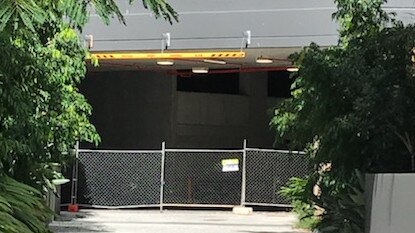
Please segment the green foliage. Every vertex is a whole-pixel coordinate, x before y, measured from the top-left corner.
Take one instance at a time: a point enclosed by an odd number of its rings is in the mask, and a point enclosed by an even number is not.
[[[315,173],[311,176],[304,179],[294,177],[290,179],[286,187],[282,188],[279,193],[290,200],[293,207],[292,211],[297,214],[299,221],[296,227],[313,230],[317,228],[320,233],[364,233],[364,216],[365,212],[364,201],[364,193],[363,191],[364,179],[359,171],[355,171],[347,182],[338,178],[333,176],[329,170],[325,172]],[[311,190],[317,186],[319,190],[319,194],[313,194]]]
[[[52,218],[52,213],[45,205],[42,194],[35,189],[27,185],[25,185],[13,179],[6,176],[0,176],[0,232],[11,233],[45,233],[49,232],[46,226],[46,222]]]
[[[364,233],[364,219],[365,215],[364,196],[363,186],[365,181],[358,171],[352,176],[348,182],[340,179],[336,179],[330,172],[319,175],[319,182],[318,182],[322,195],[312,198],[312,202],[316,207],[316,208],[321,210],[320,216],[321,221],[317,223],[316,227],[320,233]]]
[[[89,1],[69,0],[62,1],[40,0],[0,0],[0,46],[3,50],[0,54],[0,216],[0,232],[14,232],[18,233],[31,232],[47,232],[46,223],[50,218],[50,212],[44,204],[42,191],[54,190],[53,180],[63,177],[55,170],[55,166],[65,166],[73,161],[74,157],[71,151],[76,141],[85,141],[97,144],[100,140],[95,128],[89,121],[92,111],[84,96],[80,94],[77,86],[84,77],[86,70],[85,62],[88,52],[81,42],[76,30],[81,31],[88,18],[88,10],[93,9],[107,24],[112,16],[124,23],[124,19],[113,0],[93,0]],[[170,21],[177,20],[177,13],[163,0],[144,0],[143,5],[153,10],[156,17],[162,17]]]
[[[0,10],[0,31],[3,31],[7,27],[14,30],[25,27],[35,33],[39,33],[39,25],[56,27],[64,17],[67,19],[72,28],[82,29],[88,19],[91,8],[100,16],[104,23],[109,24],[111,18],[116,18],[121,22],[125,24],[125,19],[114,0],[92,0],[88,1],[80,0],[66,0],[62,1],[40,0],[0,0],[1,9]],[[150,9],[157,18],[161,17],[170,22],[178,21],[178,13],[164,0],[142,0],[143,5],[146,9]],[[129,0],[129,4],[133,4],[136,0]]]
[[[295,200],[302,201],[306,201],[308,196],[311,189],[311,187],[307,187],[309,183],[308,182],[308,178],[303,178],[293,177],[289,179],[289,181],[286,187],[282,187],[278,192],[280,194],[285,197],[289,200],[291,201]]]
[[[337,6],[338,11],[333,14],[333,18],[340,24],[340,34],[343,41],[341,42],[347,42],[347,40],[360,37],[367,35],[378,32],[386,27],[395,20],[391,17],[395,13],[387,13],[382,9],[382,5],[388,1],[386,0],[334,0]]]
[[[77,86],[86,73],[85,60],[88,52],[83,46],[75,30],[83,27],[87,20],[89,5],[107,22],[114,15],[124,23],[124,19],[114,1],[105,0],[80,1],[76,0],[60,1],[41,0],[43,1],[0,0],[2,7],[0,11],[0,45],[2,49],[0,56],[0,96],[2,104],[0,108],[0,164],[3,171],[22,181],[35,185],[42,185],[43,181],[54,178],[53,172],[47,165],[55,162],[65,165],[71,161],[70,150],[77,140],[98,143],[100,139],[88,119],[91,114],[91,108],[84,97],[78,91]],[[177,13],[163,0],[147,0],[142,3],[152,10],[156,16],[162,16],[168,20],[177,19]]]
[[[275,125],[278,137],[289,138],[297,147],[306,145],[316,164],[332,161],[335,172],[347,177],[356,168],[363,171],[382,172],[410,171],[414,151],[409,149],[414,143],[415,113],[412,107],[415,99],[415,89],[410,51],[414,45],[415,33],[413,27],[394,26],[383,30],[374,35],[349,41],[348,48],[334,47],[322,49],[315,45],[308,47],[298,56],[301,60],[301,69],[293,87],[293,98],[286,101],[276,110],[276,114],[271,123]]]
[[[25,27],[26,27],[32,31],[35,31],[34,24],[40,24],[44,22],[46,16],[42,8],[33,0],[0,0],[0,5],[3,7],[0,11],[0,31],[3,31],[5,28],[7,26],[15,28],[19,27],[19,22],[23,23]]]
[[[163,0],[143,0],[143,4],[146,9],[150,9],[154,14],[156,18],[163,17],[163,18],[173,24],[173,20],[178,21],[178,16],[177,14],[171,6]],[[130,0],[130,4],[135,1],[134,0]]]
[[[298,221],[295,225],[296,228],[312,230],[312,229],[316,229],[320,221],[321,221],[319,216],[314,215],[315,211],[316,211],[314,207],[309,203],[296,200],[292,201],[292,211],[297,214]]]
[[[293,60],[300,68],[298,75],[292,87],[292,98],[285,100],[275,111],[275,116],[271,122],[276,132],[277,140],[288,140],[294,148],[305,148],[315,166],[305,189],[315,184],[321,188],[321,194],[317,197],[309,193],[300,200],[322,210],[321,220],[316,227],[320,232],[334,232],[355,233],[364,231],[364,213],[362,180],[358,174],[368,172],[415,172],[415,166],[415,93],[415,78],[412,51],[415,46],[415,27],[411,25],[407,26],[390,18],[381,8],[383,0],[369,1],[354,0],[350,1],[337,0],[338,10],[334,16],[340,24],[341,38],[338,45],[323,49],[313,43],[300,53],[292,56]],[[306,185],[296,182],[297,187]]]
[[[309,197],[311,194],[312,187],[310,187],[311,183],[308,178],[300,178],[294,177],[289,180],[286,187],[283,187],[277,192],[286,198],[291,202],[293,208],[292,211],[297,214],[299,220],[296,226],[297,228],[310,229],[310,230],[315,229],[318,224],[319,224],[320,218],[314,214],[316,210],[314,205],[310,204]]]
[[[0,128],[0,157],[6,172],[21,181],[28,183],[42,181],[44,163],[60,163],[67,164],[71,158],[69,153],[78,139],[97,143],[99,138],[95,131],[94,126],[90,124],[88,119],[91,113],[91,108],[84,97],[78,92],[76,85],[80,82],[86,71],[84,63],[86,51],[82,46],[75,31],[67,27],[60,27],[63,28],[51,37],[46,44],[42,44],[37,38],[27,38],[24,34],[16,33],[12,38],[5,36],[0,38],[0,42],[4,50],[0,55],[0,72],[2,85],[0,87],[3,103],[0,109],[2,124]]]

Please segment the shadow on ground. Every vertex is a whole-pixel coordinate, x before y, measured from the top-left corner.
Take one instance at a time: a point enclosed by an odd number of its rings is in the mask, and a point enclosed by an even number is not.
[[[277,231],[279,232],[273,231],[240,231],[238,232],[245,233],[295,233],[291,231],[289,232],[283,232]]]
[[[101,225],[98,223],[81,223],[79,222],[75,223],[77,220],[94,216],[94,214],[90,212],[79,212],[75,213],[67,212],[61,212],[61,215],[55,217],[55,221],[50,224],[49,227],[50,230],[55,233],[82,233],[105,232],[114,232]]]
[[[61,233],[66,233],[77,232],[82,233],[101,232],[113,232],[103,228],[102,228],[95,226],[59,226],[55,225],[53,226],[49,226],[49,228],[52,232]]]

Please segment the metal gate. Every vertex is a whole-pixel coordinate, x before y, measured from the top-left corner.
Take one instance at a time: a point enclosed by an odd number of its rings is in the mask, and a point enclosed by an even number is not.
[[[293,176],[302,177],[306,175],[308,170],[308,164],[304,153],[266,149],[245,148],[237,150],[206,150],[184,149],[165,149],[163,142],[161,150],[149,151],[99,150],[77,149],[78,160],[72,181],[72,203],[76,203],[82,206],[102,208],[122,208],[155,207],[177,206],[190,207],[232,207],[238,205],[263,206],[289,206],[289,202],[276,192]]]
[[[166,150],[165,158],[164,195],[163,205],[168,206],[234,206],[240,204],[241,196],[242,172],[238,165],[237,171],[223,172],[222,165],[222,161],[229,159],[236,159],[242,161],[243,152],[235,150]]]
[[[119,151],[97,150],[79,150],[78,159],[78,163],[77,202],[86,206],[101,207],[144,207],[159,206],[160,202],[160,181],[162,153],[159,151]]]
[[[285,198],[278,194],[278,189],[279,191],[283,185],[284,187],[291,177],[304,177],[307,175],[309,166],[304,152],[261,149],[246,148],[246,197],[244,203],[245,205],[268,206],[290,206],[290,202]]]

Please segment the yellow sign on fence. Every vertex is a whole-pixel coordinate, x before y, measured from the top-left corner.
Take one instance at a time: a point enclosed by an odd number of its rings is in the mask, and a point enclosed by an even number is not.
[[[220,162],[222,162],[222,172],[226,172],[239,171],[239,160],[237,159],[224,159]]]

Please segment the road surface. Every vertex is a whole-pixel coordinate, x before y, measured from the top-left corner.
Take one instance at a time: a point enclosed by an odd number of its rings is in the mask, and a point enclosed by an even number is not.
[[[292,227],[295,221],[294,214],[283,212],[255,212],[251,215],[237,215],[229,211],[172,210],[166,210],[162,213],[156,210],[83,210],[75,214],[64,212],[63,211],[61,221],[55,221],[50,225],[50,229],[56,233],[94,233],[98,232],[119,233],[287,233],[303,232],[305,231],[295,230]]]

